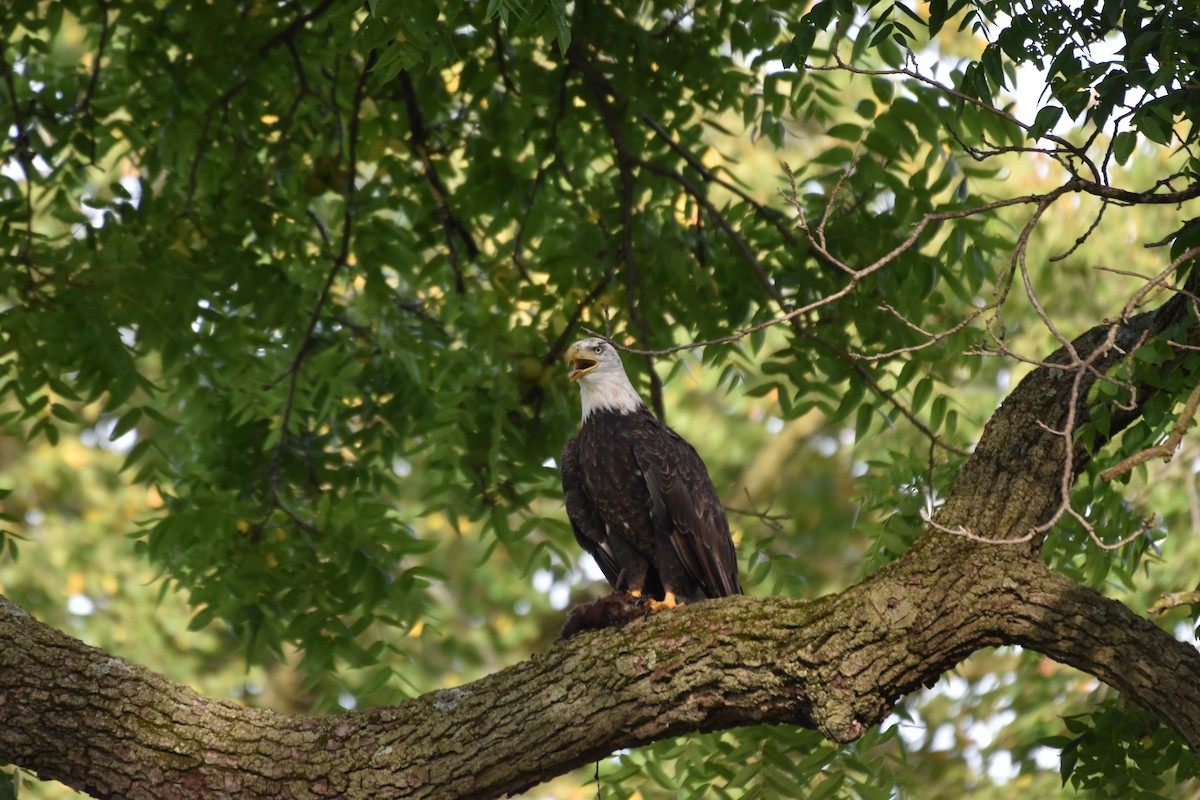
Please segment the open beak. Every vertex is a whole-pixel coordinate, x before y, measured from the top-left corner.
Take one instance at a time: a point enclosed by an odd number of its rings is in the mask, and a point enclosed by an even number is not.
[[[581,349],[574,345],[565,354],[565,360],[570,364],[571,368],[568,377],[571,382],[575,381],[598,365],[598,362],[594,359],[586,357]]]

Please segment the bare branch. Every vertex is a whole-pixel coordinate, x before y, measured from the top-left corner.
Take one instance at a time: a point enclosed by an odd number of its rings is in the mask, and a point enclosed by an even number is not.
[[[72,115],[91,111],[91,103],[99,82],[106,47],[108,43],[110,28],[108,0],[97,0],[96,6],[100,21],[100,32],[90,71],[89,81],[82,96],[65,114]],[[95,122],[93,114],[88,113],[87,120],[92,134],[89,138],[90,147],[89,162],[95,164],[96,157],[94,127]]]
[[[743,489],[749,509],[739,509],[725,505],[725,512],[754,518],[759,520],[775,531],[781,531],[783,527],[782,522],[793,519],[790,515],[783,514],[775,515],[769,513],[773,504],[768,504],[767,508],[761,511],[754,510],[754,503],[748,489]]]
[[[1163,594],[1149,607],[1148,612],[1152,614],[1162,614],[1181,605],[1200,605],[1200,591],[1186,591],[1184,592],[1174,592]]]

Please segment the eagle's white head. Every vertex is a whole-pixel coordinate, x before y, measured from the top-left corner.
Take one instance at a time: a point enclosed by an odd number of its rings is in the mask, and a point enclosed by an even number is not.
[[[568,377],[572,382],[579,381],[583,419],[585,422],[593,411],[608,410],[624,413],[632,413],[643,407],[643,402],[626,375],[618,353],[608,341],[600,338],[587,338],[573,344],[566,352],[565,359],[572,366]]]

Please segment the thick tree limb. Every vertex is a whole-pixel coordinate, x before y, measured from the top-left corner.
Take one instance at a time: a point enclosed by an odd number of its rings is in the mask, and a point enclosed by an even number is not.
[[[0,757],[99,797],[154,798],[239,797],[493,797],[529,786],[622,748],[688,732],[764,723],[786,723],[818,728],[834,741],[851,741],[885,718],[898,697],[928,683],[979,648],[1015,642],[1097,675],[1153,712],[1193,747],[1200,746],[1200,655],[1117,603],[1075,584],[1033,560],[1015,559],[1001,548],[952,539],[942,549],[919,551],[844,593],[808,603],[778,598],[717,600],[610,630],[582,634],[520,664],[463,687],[431,693],[396,706],[333,717],[286,716],[202,697],[188,688],[72,639],[33,620],[6,600],[0,606]]]

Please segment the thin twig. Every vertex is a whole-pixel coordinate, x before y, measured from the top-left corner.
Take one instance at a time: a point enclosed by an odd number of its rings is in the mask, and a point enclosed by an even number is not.
[[[762,511],[754,510],[754,502],[748,490],[743,487],[744,492],[749,509],[740,509],[731,507],[727,505],[724,506],[726,512],[755,518],[759,520],[775,531],[783,530],[782,522],[792,520],[792,515],[780,514],[776,515],[769,513],[773,504],[768,504],[767,508]]]
[[[568,62],[564,66],[559,82],[556,113],[545,144],[545,152],[549,155],[542,158],[535,176],[529,197],[513,238],[513,262],[527,283],[532,281],[524,264],[523,250],[524,246],[525,229],[537,203],[538,196],[546,176],[553,164],[558,163],[558,146],[560,126],[566,115],[568,95],[567,94],[568,80],[573,68]]]
[[[749,194],[733,183],[725,179],[709,168],[689,150],[678,143],[658,121],[645,112],[641,112],[639,116],[673,152],[680,157],[706,181],[715,183],[738,197],[754,209],[755,213],[767,221],[782,237],[787,244],[792,245],[796,243],[795,237],[787,227],[783,215],[777,211],[753,199]]]
[[[298,523],[304,523],[288,509],[281,496],[279,471],[285,447],[288,441],[291,418],[302,364],[311,350],[317,326],[323,309],[329,298],[335,280],[349,262],[353,225],[352,197],[354,192],[357,168],[357,142],[361,110],[365,95],[365,84],[378,56],[378,50],[372,50],[364,64],[355,87],[350,112],[347,177],[344,187],[343,214],[340,244],[317,300],[310,314],[306,329],[288,370],[289,375],[287,391],[280,417],[280,435],[272,455],[268,471],[273,499],[272,509],[267,511],[267,516],[277,507]]]
[[[95,166],[96,154],[95,116],[91,112],[91,103],[99,83],[104,55],[110,32],[108,0],[97,0],[97,6],[100,19],[100,32],[87,86],[79,101],[66,111],[66,115],[73,116],[87,111],[86,121],[89,128],[89,163]]]
[[[210,144],[209,137],[209,131],[213,116],[219,108],[223,108],[248,84],[248,79],[244,78],[239,80],[225,92],[209,104],[204,113],[204,120],[193,157],[190,164],[188,176],[188,186],[184,206],[184,213],[189,213],[197,188],[199,165],[204,154]]]
[[[614,149],[620,187],[620,195],[622,251],[621,259],[625,266],[626,309],[643,342],[651,341],[650,327],[640,309],[640,280],[634,243],[635,213],[634,207],[636,183],[634,167],[642,163],[633,154],[626,141],[619,121],[609,99],[617,94],[607,80],[586,57],[582,49],[574,46],[567,52],[571,62],[578,67],[597,102],[603,124]],[[659,419],[665,421],[665,405],[661,380],[656,372],[652,355],[644,355],[650,380],[651,403]]]
[[[24,220],[25,230],[22,244],[17,259],[24,265],[27,275],[26,292],[31,295],[36,289],[35,269],[33,263],[32,253],[34,241],[33,209],[32,198],[33,191],[34,155],[29,143],[29,128],[18,99],[12,66],[8,61],[5,38],[0,37],[0,71],[2,71],[16,132],[13,138],[15,142],[14,151],[21,170],[25,185],[24,200]]]
[[[620,255],[616,261],[608,268],[600,280],[578,304],[561,332],[547,353],[543,360],[545,364],[549,365],[557,362],[564,352],[575,326],[581,318],[585,310],[592,305],[604,290],[614,275],[624,256]],[[612,342],[607,333],[604,338]]]
[[[1155,458],[1162,458],[1164,463],[1169,462],[1179,447],[1187,428],[1191,423],[1200,407],[1200,384],[1190,394],[1171,432],[1161,444],[1144,449],[1131,455],[1100,473],[1100,478],[1106,481],[1110,481],[1117,476],[1125,474],[1137,466]]]
[[[1090,237],[1099,226],[1109,205],[1109,201],[1102,198],[1098,212],[1087,229],[1077,237],[1075,241],[1068,250],[1062,253],[1050,256],[1048,260],[1051,263],[1062,261],[1074,254]]]
[[[505,51],[505,44],[502,34],[500,17],[498,16],[494,19],[493,32],[493,47],[497,64],[497,71],[507,92],[520,97],[520,92],[514,84],[510,76]]]
[[[335,0],[323,0],[320,4],[305,14],[300,14],[293,18],[285,28],[266,41],[259,49],[258,56],[264,56],[281,43],[291,42],[299,31],[308,23],[315,20],[323,14],[334,4]]]
[[[421,163],[424,175],[441,221],[451,267],[454,275],[456,293],[462,295],[465,291],[464,275],[459,260],[459,251],[455,240],[457,236],[466,248],[468,257],[472,260],[478,259],[480,250],[469,230],[456,215],[449,205],[449,191],[442,181],[431,156],[427,129],[412,79],[408,71],[401,71],[398,77],[409,120],[411,149]]]

